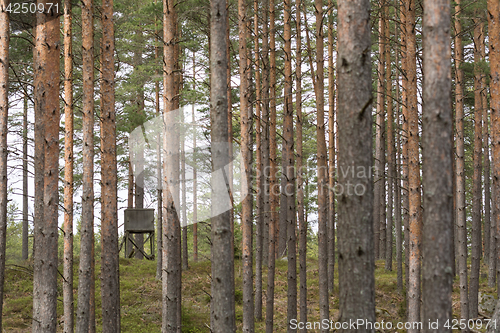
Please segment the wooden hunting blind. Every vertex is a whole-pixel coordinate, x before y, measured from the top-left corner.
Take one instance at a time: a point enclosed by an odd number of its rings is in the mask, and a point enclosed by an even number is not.
[[[125,235],[120,248],[125,244],[125,255],[129,254],[129,257],[132,257],[136,250],[140,252],[148,259],[153,261],[154,257],[154,235],[155,233],[154,216],[155,209],[131,208],[127,208],[124,212],[124,225]],[[136,244],[132,234],[147,234],[144,244],[145,245],[149,239],[150,243],[151,254],[148,254]],[[127,251],[127,244],[132,245],[132,251]]]

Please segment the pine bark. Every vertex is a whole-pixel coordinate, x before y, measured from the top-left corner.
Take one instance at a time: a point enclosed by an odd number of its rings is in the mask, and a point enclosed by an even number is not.
[[[29,250],[29,239],[28,235],[29,231],[28,206],[28,97],[26,94],[23,99],[23,130],[22,134],[23,146],[23,164],[22,168],[23,176],[23,188],[22,193],[23,197],[22,212],[22,259],[27,261]]]
[[[64,261],[63,275],[64,277],[63,286],[64,329],[64,333],[72,333],[74,330],[74,308],[73,285],[73,197],[74,193],[73,184],[73,166],[74,162],[73,157],[73,132],[74,128],[73,123],[73,64],[72,41],[72,6],[70,1],[65,1],[64,6],[64,66],[65,72],[64,91],[65,105],[64,103],[65,125],[65,155],[64,184]]]
[[[481,74],[479,64],[481,57],[480,46],[484,37],[483,38],[480,19],[475,19],[474,38],[474,59],[475,63],[474,68],[474,151],[473,159],[474,167],[473,181],[472,218],[471,247],[471,274],[469,284],[469,314],[472,319],[478,317],[478,297],[479,287],[480,261],[482,249],[481,238],[481,229],[482,183],[482,111],[481,84]]]
[[[492,162],[493,166],[492,175],[493,180],[492,189],[492,203],[494,203],[494,217],[496,225],[497,241],[500,234],[500,2],[493,0],[488,0],[487,4],[488,12],[489,47],[490,67],[490,91],[491,99],[490,103],[491,115],[491,126]],[[500,257],[497,244],[497,275],[500,270],[500,265],[498,265],[498,261]],[[497,279],[497,291],[500,296],[500,288],[498,288],[498,284],[500,284],[500,279]],[[497,305],[497,314],[499,308]]]
[[[409,280],[408,293],[409,297],[408,304],[409,308],[408,315],[408,321],[413,322],[420,322],[421,276],[421,253],[422,231],[421,195],[420,182],[419,149],[418,117],[417,96],[416,57],[415,3],[415,0],[408,0],[406,3],[406,34],[407,40],[406,49],[407,53],[406,64],[408,83],[407,91],[408,135],[408,142],[409,206],[409,246],[410,250],[409,259]],[[419,331],[413,328],[408,330],[409,333]]]
[[[262,146],[262,123],[266,120],[262,118],[262,94],[260,64],[259,25],[259,10],[258,1],[254,0],[254,27],[253,31],[254,39],[254,48],[255,58],[254,62],[255,70],[255,111],[256,115],[255,119],[256,123],[255,131],[256,141],[256,187],[257,191],[256,200],[256,233],[255,274],[255,319],[259,321],[262,320],[262,293],[263,285],[262,274],[263,264],[264,232],[264,177]]]
[[[161,134],[158,134],[157,139],[157,190],[157,225],[156,229],[157,245],[157,250],[156,259],[157,263],[156,274],[156,279],[161,281],[162,275],[162,236],[163,214],[162,175],[162,154],[161,147],[162,139]],[[161,117],[160,104],[160,84],[157,80],[155,83],[155,108],[157,117]],[[158,37],[159,33],[157,26],[158,19],[155,13],[155,59],[159,59],[159,41]],[[193,214],[196,214],[196,206],[193,209]],[[158,75],[158,70],[156,70],[154,75]],[[196,179],[196,175],[194,173],[194,179]],[[194,72],[194,65],[193,70]],[[133,175],[132,180],[133,182]]]
[[[163,206],[165,221],[163,225],[163,243],[162,261],[163,265],[162,286],[162,333],[177,333],[181,331],[179,313],[179,304],[181,297],[181,254],[180,243],[181,233],[178,213],[174,198],[179,193],[175,190],[179,180],[179,164],[178,149],[179,145],[178,130],[173,122],[175,118],[170,113],[176,110],[176,101],[178,97],[175,90],[176,80],[175,73],[176,69],[175,46],[177,42],[176,29],[177,25],[176,6],[176,0],[163,0],[163,29],[164,43],[163,66],[164,96],[163,96],[165,132],[163,143],[165,154],[163,178]]]
[[[304,214],[304,183],[303,162],[303,125],[302,102],[302,70],[301,72],[302,60],[301,21],[301,8],[302,4],[301,0],[296,0],[296,22],[297,26],[296,51],[296,99],[297,119],[296,123],[297,149],[297,203],[299,230],[299,273],[300,287],[299,300],[300,322],[307,322],[307,227]],[[305,327],[300,332],[304,333],[307,331]]]
[[[294,134],[293,111],[292,76],[291,29],[291,19],[292,15],[291,0],[284,0],[284,49],[285,53],[284,84],[284,106],[283,141],[284,147],[282,156],[283,168],[283,174],[286,180],[285,194],[286,200],[286,206],[282,207],[286,215],[287,245],[287,261],[288,265],[287,278],[287,321],[289,322],[293,319],[297,319],[297,272],[296,241],[295,190],[296,175],[295,177]],[[288,324],[287,332],[295,331]]]
[[[115,107],[114,44],[113,13],[113,0],[103,0],[102,5],[102,13],[101,24],[103,31],[103,37],[101,41],[101,90],[103,94],[101,100],[101,148],[102,152],[101,185],[102,208],[101,213],[101,241],[102,245],[101,256],[101,291],[103,322],[103,333],[120,332],[120,299],[119,276],[117,196],[116,117]]]
[[[240,97],[241,147],[242,163],[241,170],[243,177],[246,177],[248,186],[251,186],[250,176],[251,170],[251,156],[252,152],[251,143],[251,129],[252,131],[250,110],[251,106],[249,102],[250,94],[250,84],[248,78],[248,72],[249,68],[247,62],[248,57],[247,42],[247,8],[244,0],[238,0],[238,6],[239,40],[239,62],[240,84]],[[253,224],[252,215],[252,199],[250,188],[248,194],[242,201],[241,221],[242,226],[243,284],[243,332],[254,332],[254,326],[253,268],[252,243]]]
[[[387,107],[386,111],[387,115],[387,210],[386,219],[387,223],[386,232],[386,242],[385,265],[385,269],[392,272],[393,252],[393,213],[395,178],[395,154],[394,121],[393,99],[392,92],[392,71],[391,60],[390,27],[389,16],[390,12],[388,4],[384,9],[386,19],[385,24],[386,24],[385,31],[387,36],[386,40],[385,61],[385,95]]]
[[[315,88],[317,116],[317,159],[318,199],[318,262],[319,294],[320,320],[328,320],[329,316],[328,270],[328,240],[327,236],[328,228],[328,185],[329,181],[327,171],[327,152],[325,138],[324,103],[324,80],[323,65],[324,61],[323,50],[323,25],[319,24],[323,19],[323,0],[315,0],[316,29],[316,83]],[[322,332],[328,331],[323,329]]]
[[[212,127],[211,134],[212,148],[212,168],[214,172],[223,168],[230,162],[228,138],[228,108],[226,72],[227,64],[227,42],[226,38],[227,10],[225,0],[211,0],[211,43],[210,66],[212,79],[210,92],[211,110],[210,114]],[[234,266],[232,250],[230,215],[230,211],[212,217],[212,279],[211,292],[212,296],[211,311],[212,331],[217,332],[236,332],[234,298]],[[230,185],[226,184],[212,184],[212,199],[226,195]]]
[[[269,241],[268,272],[266,310],[266,333],[270,333],[274,332],[274,327],[273,323],[274,315],[274,298],[275,276],[275,261],[277,254],[277,245],[278,199],[279,189],[277,184],[276,175],[277,171],[276,156],[276,64],[275,35],[275,0],[269,0],[269,43],[270,61],[269,66],[270,74],[269,81],[270,85],[269,90],[269,103],[270,107],[269,130],[269,166],[270,178],[269,176],[270,206]]]
[[[43,181],[38,182],[39,186],[43,183],[43,190],[39,194],[43,201],[37,201],[41,206],[35,208],[42,209],[44,213],[39,215],[35,227],[34,289],[33,298],[33,332],[55,332],[57,323],[56,318],[57,299],[58,227],[58,211],[59,197],[58,192],[59,124],[60,117],[59,104],[59,87],[60,33],[59,14],[54,7],[61,8],[60,2],[55,1],[52,10],[41,13],[37,11],[36,44],[36,77],[35,96],[40,118],[35,119],[44,122],[45,130],[36,132],[39,144],[43,144],[43,150],[39,147],[44,156],[43,162],[39,161],[39,171],[43,172]],[[40,1],[44,6],[48,7],[45,1]]]
[[[338,196],[339,219],[338,230],[340,309],[339,322],[347,322],[363,318],[369,322],[375,322],[374,268],[373,177],[369,171],[373,167],[372,146],[372,119],[371,108],[373,102],[371,76],[370,2],[366,0],[343,1],[338,1],[338,56],[337,60],[338,90],[339,153],[338,157],[339,179],[338,183],[344,187],[343,193]],[[356,329],[348,328],[340,331],[344,332],[372,332],[364,326]],[[345,172],[354,167],[365,172],[361,173]],[[354,270],[359,274],[351,274]],[[352,191],[347,191],[348,185]]]
[[[468,281],[467,272],[467,241],[465,191],[465,167],[464,128],[464,74],[462,66],[464,59],[462,39],[462,27],[460,14],[461,10],[461,0],[457,0],[455,7],[455,37],[454,41],[455,75],[455,120],[457,137],[456,138],[456,154],[457,158],[456,165],[456,216],[458,248],[458,263],[459,279],[460,299],[461,319],[468,320],[469,316]]]
[[[453,144],[452,140],[451,79],[451,69],[450,2],[446,0],[424,0],[423,35],[423,74],[425,78],[423,89],[423,98],[425,102],[423,109],[423,126],[422,133],[424,203],[423,226],[423,262],[422,266],[423,294],[423,323],[439,321],[437,327],[423,326],[423,332],[451,332],[451,328],[445,327],[445,323],[452,319],[452,304],[451,300],[453,277],[453,235],[454,231],[453,220],[453,171],[452,154]]]
[[[401,30],[401,60],[402,88],[401,92],[402,108],[402,178],[402,202],[404,234],[404,239],[405,249],[404,253],[405,257],[405,283],[408,289],[409,283],[409,211],[409,189],[408,182],[409,178],[408,171],[409,171],[408,164],[408,109],[407,105],[408,101],[407,94],[408,85],[407,68],[407,50],[406,45],[407,41],[406,18],[406,0],[401,0],[400,12]],[[408,300],[409,296],[407,292],[407,311],[408,309]]]
[[[333,0],[329,0],[328,3],[328,85],[328,104],[329,108],[328,117],[328,132],[329,136],[328,151],[329,188],[328,237],[328,288],[331,293],[334,288],[335,253],[335,194],[333,190],[335,185],[335,178],[336,174],[335,165],[335,113],[334,109],[335,105],[335,79],[333,59],[334,45],[334,33],[333,26],[334,22],[333,13]]]
[[[386,6],[385,0],[381,0],[380,5],[379,32],[379,54],[377,84],[377,103],[376,126],[375,159],[376,172],[375,187],[374,219],[375,237],[375,249],[377,259],[385,259],[386,237],[385,204],[385,199],[386,195],[385,188],[385,64],[386,42],[386,20],[384,11]]]
[[[9,77],[9,41],[10,39],[9,14],[6,9],[9,4],[9,0],[2,0],[0,3],[0,331],[2,331],[2,320],[4,293],[5,269],[6,247],[7,219],[8,189],[7,170],[8,148],[7,143],[8,121],[8,113]]]
[[[76,327],[76,332],[81,333],[88,332],[90,325],[91,300],[92,276],[92,250],[94,239],[94,190],[93,186],[94,170],[94,134],[93,130],[94,124],[94,66],[93,13],[93,0],[85,0],[82,5],[82,66],[83,88],[82,111],[83,151],[83,175],[82,208],[81,241],[79,270],[78,299]]]

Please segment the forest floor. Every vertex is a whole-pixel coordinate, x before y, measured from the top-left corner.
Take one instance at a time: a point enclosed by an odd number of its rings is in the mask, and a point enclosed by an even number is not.
[[[161,331],[161,282],[155,279],[156,262],[152,261],[120,258],[121,326],[123,333],[148,333]],[[189,270],[183,272],[182,293],[183,308],[182,317],[183,332],[209,332],[210,316],[210,261],[191,262]],[[32,267],[29,263],[8,264],[6,268],[5,295],[3,314],[4,332],[30,332],[32,316]],[[403,294],[397,290],[396,271],[388,272],[384,269],[384,261],[376,261],[376,308],[377,322],[393,322],[395,327],[397,322],[404,322],[406,302]],[[276,263],[276,276],[274,318],[275,332],[286,332],[287,283],[286,279],[287,262],[279,259]],[[319,322],[318,285],[318,263],[316,258],[308,258],[307,274],[308,296],[308,322]],[[241,261],[237,260],[235,264],[236,297],[236,318],[239,332],[242,326],[242,280]],[[101,307],[99,278],[100,262],[96,262],[96,316],[97,332],[101,332]],[[338,274],[335,278],[335,289],[330,298],[330,317],[335,321],[339,317]],[[481,270],[480,290],[482,294],[496,295],[495,289],[487,287],[486,266],[482,265]],[[457,276],[454,283],[453,302],[453,318],[459,318],[460,308]],[[62,331],[62,286],[59,280],[58,331]],[[74,284],[75,308],[78,282],[77,276],[78,263],[74,262],[75,278]],[[265,320],[256,322],[256,332],[265,332]],[[264,289],[263,312],[265,317],[265,292],[267,281],[267,271],[264,270]],[[404,332],[395,328],[391,330],[386,329],[379,332]],[[320,332],[314,329],[309,332]],[[486,319],[489,314],[485,313]]]

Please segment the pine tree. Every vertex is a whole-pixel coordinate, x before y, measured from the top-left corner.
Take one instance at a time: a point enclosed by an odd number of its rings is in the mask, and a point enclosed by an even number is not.
[[[338,56],[337,60],[338,94],[339,149],[338,160],[339,178],[338,183],[346,188],[351,183],[351,192],[345,191],[338,198],[339,217],[338,228],[340,315],[339,322],[347,322],[361,318],[371,322],[375,321],[373,211],[373,180],[370,172],[364,172],[364,178],[350,172],[344,172],[355,166],[367,171],[372,169],[372,118],[371,109],[373,100],[372,93],[370,48],[371,50],[369,0],[338,1]],[[369,332],[373,330],[358,327],[357,329],[343,329],[342,332]],[[353,193],[352,188],[358,188],[358,193]],[[353,270],[360,273],[352,274]]]
[[[423,123],[422,133],[424,205],[423,225],[423,261],[422,270],[423,290],[422,294],[423,302],[423,323],[438,321],[438,327],[423,326],[423,332],[451,332],[451,328],[445,324],[452,319],[452,305],[451,298],[453,278],[452,270],[453,260],[453,192],[452,143],[451,76],[450,18],[450,2],[446,0],[424,0],[423,38],[423,74],[425,78],[423,89],[423,97],[425,101],[423,108]]]
[[[9,0],[2,0],[0,3],[0,332],[2,329],[2,321],[4,292],[5,270],[6,244],[7,222],[7,194],[8,190],[7,177],[7,166],[8,148],[7,144],[9,96],[9,41],[10,39],[9,14],[6,9],[9,4]]]
[[[228,139],[228,118],[226,69],[227,65],[226,26],[227,9],[225,0],[211,0],[211,39],[210,68],[212,77],[210,94],[211,108],[210,114],[212,127],[211,131],[212,151],[212,171],[218,170],[225,167],[230,162]],[[231,238],[230,211],[212,217],[212,282],[211,321],[213,326],[211,329],[215,332],[236,332],[234,298],[234,268]],[[212,198],[216,198],[227,194],[229,183],[223,184],[212,184],[213,191]]]
[[[38,163],[39,172],[43,169],[43,192],[40,189],[37,205],[43,205],[43,215],[39,213],[35,228],[34,288],[33,297],[33,332],[52,332],[56,331],[57,290],[58,234],[58,210],[59,198],[58,191],[59,127],[60,116],[59,105],[59,88],[60,32],[59,15],[60,1],[53,2],[51,11],[37,12],[36,53],[36,91],[35,96],[39,117],[43,115],[43,120],[39,118],[34,121],[43,121],[45,128],[36,132],[39,145],[43,141],[43,151],[44,159]],[[46,9],[50,6],[44,0],[42,3]],[[38,182],[39,187],[42,182]],[[40,209],[40,206],[34,208]]]
[[[64,333],[72,333],[74,329],[74,308],[73,285],[73,197],[74,190],[73,187],[73,134],[74,130],[73,125],[73,71],[72,30],[72,5],[70,1],[64,1],[64,60],[65,78],[64,85],[65,143],[65,168],[64,173],[65,177],[64,196],[64,270],[63,292],[64,322]]]

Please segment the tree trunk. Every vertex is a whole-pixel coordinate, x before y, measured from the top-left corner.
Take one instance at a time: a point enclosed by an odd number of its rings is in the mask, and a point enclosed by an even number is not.
[[[296,122],[297,134],[297,203],[299,230],[299,270],[300,289],[299,300],[300,322],[307,322],[307,234],[307,227],[304,215],[304,183],[303,162],[303,147],[302,128],[303,124],[302,105],[302,73],[301,69],[302,63],[301,23],[301,8],[302,4],[301,0],[296,0],[296,22],[297,26],[296,51],[296,98],[297,120]],[[304,333],[307,331],[304,327],[300,333]]]
[[[42,137],[44,148],[43,179],[43,218],[38,220],[35,229],[35,241],[34,282],[33,307],[33,332],[55,332],[57,323],[56,319],[57,298],[58,228],[58,210],[59,196],[58,192],[59,124],[60,117],[59,104],[59,87],[60,33],[59,14],[55,9],[56,4],[60,9],[60,2],[55,1],[51,11],[41,13],[37,12],[37,41],[36,70],[37,80],[36,95],[39,105],[39,115],[43,115],[44,131],[37,134]],[[46,2],[40,2],[46,6]]]
[[[293,104],[292,81],[291,27],[291,0],[284,0],[284,49],[285,53],[284,84],[284,108],[283,131],[283,143],[284,147],[282,155],[283,171],[283,175],[286,179],[284,192],[286,199],[286,205],[282,209],[286,216],[287,246],[287,261],[288,265],[287,278],[287,321],[289,322],[293,319],[297,319],[297,270],[296,247],[296,229],[295,206],[295,180],[294,155]],[[288,325],[287,332],[293,332],[294,331],[290,325]]]
[[[162,262],[163,266],[162,285],[162,332],[177,333],[181,331],[179,313],[179,302],[181,298],[181,257],[180,240],[181,234],[179,217],[174,198],[179,196],[176,190],[179,179],[179,158],[178,154],[179,144],[178,130],[175,126],[173,112],[176,108],[176,104],[175,73],[176,69],[175,46],[177,42],[176,30],[177,24],[175,6],[176,0],[163,0],[163,13],[164,59],[163,63],[164,93],[164,122],[166,126],[163,142],[165,153],[163,180],[163,191],[164,215],[166,223],[163,224],[163,243]]]
[[[193,135],[193,153],[194,151],[193,158],[193,259],[195,262],[198,261],[198,233],[197,226],[198,220],[197,213],[198,209],[197,198],[197,160],[196,156],[197,146],[197,135],[195,132]],[[194,61],[194,53],[193,55],[193,79],[194,77],[193,89],[196,90],[196,83]],[[195,109],[193,103],[192,108],[192,119],[193,125],[196,121],[195,116]]]
[[[184,134],[181,134],[181,172],[182,194],[181,198],[182,200],[181,204],[182,210],[182,270],[189,270],[188,255],[188,240],[187,231],[188,233],[187,224],[188,226],[187,217],[187,209],[186,186],[186,167],[185,144],[186,139]],[[185,123],[184,118],[184,111],[181,111],[181,118],[182,123]]]
[[[457,209],[456,216],[458,248],[458,262],[460,298],[461,318],[468,321],[469,317],[468,285],[467,270],[467,240],[465,194],[465,169],[464,128],[464,73],[462,67],[464,59],[462,39],[462,32],[461,19],[459,15],[461,11],[461,0],[457,0],[455,7],[455,37],[454,41],[455,75],[455,118],[457,138],[456,139],[456,154],[457,158],[456,167],[456,207]]]
[[[74,116],[73,111],[73,65],[72,42],[72,6],[70,1],[65,1],[64,6],[64,63],[65,73],[64,90],[65,106],[64,110],[65,128],[65,140],[64,203],[64,240],[63,297],[64,319],[64,333],[73,333],[74,329],[74,308],[73,285],[73,197],[74,193],[73,186],[73,130],[73,120]]]
[[[4,293],[5,269],[6,247],[7,220],[8,190],[7,170],[8,148],[7,142],[8,124],[8,109],[9,103],[8,99],[9,91],[9,41],[10,37],[9,14],[5,9],[9,4],[9,0],[2,0],[0,3],[1,12],[0,10],[0,331],[2,331],[2,320]],[[23,131],[23,138],[28,134]],[[23,258],[24,256],[24,245],[23,247]],[[24,117],[24,121],[28,120]]]
[[[481,176],[482,174],[482,102],[481,93],[481,70],[479,66],[481,55],[480,48],[483,38],[480,18],[473,21],[476,25],[474,29],[474,59],[475,63],[474,70],[474,149],[473,161],[474,165],[473,183],[472,216],[471,251],[471,272],[469,290],[469,314],[472,319],[478,317],[478,297],[479,287],[480,261],[482,249],[481,238],[481,228],[482,182]]]
[[[163,214],[162,175],[162,156],[161,145],[162,139],[161,134],[158,134],[157,139],[157,225],[156,229],[157,245],[157,253],[156,258],[157,262],[156,275],[156,280],[161,280],[162,276],[162,236]],[[155,83],[155,108],[157,117],[161,117],[160,104],[160,84],[157,80]],[[159,47],[158,45],[159,41],[158,37],[159,33],[157,26],[158,19],[155,13],[155,59],[159,59]],[[193,214],[196,214],[196,206],[193,209]],[[158,70],[156,70],[154,75],[158,75]],[[194,175],[194,179],[196,179],[196,175]],[[194,72],[194,65],[193,70]]]
[[[101,291],[103,322],[103,333],[120,332],[120,300],[119,277],[118,236],[117,193],[116,121],[115,103],[114,48],[113,9],[113,0],[103,0],[102,5],[102,16],[101,23],[103,34],[101,41],[101,90],[102,94],[101,103],[101,143],[102,157],[101,178],[101,196],[102,200],[101,219]]]
[[[83,179],[82,202],[81,243],[80,253],[77,314],[76,333],[83,333],[89,331],[91,306],[90,301],[92,273],[92,250],[94,238],[94,191],[93,187],[94,167],[94,135],[93,131],[94,123],[94,75],[93,0],[84,0],[82,8],[82,69],[83,89],[82,112],[83,116],[82,120],[83,142]]]
[[[22,134],[23,146],[23,165],[22,169],[23,173],[23,190],[22,195],[23,195],[22,218],[22,260],[28,260],[29,244],[28,246],[29,240],[28,234],[29,232],[28,207],[28,97],[26,94],[23,99],[23,130]]]
[[[226,21],[227,9],[225,0],[211,0],[211,41],[210,65],[212,79],[210,92],[211,110],[210,114],[212,127],[211,134],[212,148],[220,148],[212,150],[212,168],[214,172],[225,167],[230,162],[228,139],[228,109],[226,72],[227,64],[227,56]],[[212,283],[211,288],[212,300],[211,304],[212,330],[216,332],[236,332],[234,293],[234,269],[233,254],[231,238],[230,211],[212,217]],[[218,184],[212,183],[212,201],[227,194],[230,183]]]
[[[251,106],[249,102],[250,94],[250,85],[248,79],[248,66],[247,61],[248,57],[247,50],[247,10],[245,1],[239,0],[238,3],[239,28],[239,53],[240,93],[241,145],[242,165],[241,170],[243,177],[246,177],[248,186],[251,186],[250,167],[252,150],[251,146],[251,123],[250,110]],[[253,223],[252,218],[252,198],[250,187],[247,195],[242,202],[241,220],[243,232],[242,238],[243,266],[243,332],[254,332],[254,312],[253,289],[253,273],[252,244]]]
[[[423,133],[422,137],[423,167],[424,207],[423,226],[423,263],[422,267],[423,293],[423,323],[439,321],[437,327],[423,326],[423,332],[451,332],[451,328],[445,328],[445,322],[452,320],[452,304],[451,300],[453,277],[453,235],[454,231],[453,222],[453,170],[452,155],[453,143],[452,139],[451,80],[451,65],[450,6],[450,2],[446,0],[424,0],[423,35],[423,74],[425,78],[423,89]]]
[[[386,40],[387,46],[385,52],[385,78],[386,82],[385,92],[387,107],[386,111],[387,113],[387,176],[387,213],[386,217],[387,221],[386,236],[385,270],[392,271],[393,251],[393,196],[395,181],[395,154],[394,131],[394,113],[393,108],[392,85],[391,49],[390,38],[390,23],[388,19],[384,21],[386,25],[385,29],[387,37]],[[384,11],[385,18],[389,18],[390,10],[389,6],[385,6]]]
[[[269,179],[270,203],[269,241],[268,272],[266,310],[266,333],[270,333],[274,332],[273,318],[274,314],[274,294],[275,272],[275,262],[277,246],[277,224],[278,218],[277,214],[278,202],[278,195],[279,191],[276,179],[277,168],[276,159],[276,61],[275,38],[275,0],[270,0],[269,5],[269,36],[270,63],[269,67],[270,71],[270,83],[269,98],[270,108],[269,131],[269,161],[270,165],[269,169],[270,175]]]
[[[334,33],[333,26],[334,22],[333,11],[333,0],[329,0],[328,3],[328,82],[329,116],[329,124],[328,128],[329,138],[328,151],[329,165],[329,195],[328,232],[328,283],[329,291],[332,292],[334,288],[335,249],[335,194],[333,190],[335,185],[335,131],[335,113],[334,109],[335,105],[335,90],[334,85],[335,81],[333,60],[334,38]]]
[[[400,178],[402,169],[401,149],[401,143],[400,112],[401,108],[400,95],[400,74],[396,71],[396,101],[397,105],[396,118],[396,128],[397,128],[395,145],[396,159],[396,168],[394,172],[394,188],[395,216],[396,246],[397,274],[397,284],[398,290],[401,294],[403,291],[403,250],[402,245],[403,240],[402,229],[402,216],[401,212],[403,208],[398,205],[401,203],[401,182]],[[399,50],[397,50],[395,56],[395,63],[399,65]],[[398,40],[398,31],[396,28],[396,40]]]
[[[323,65],[324,61],[323,52],[323,28],[322,24],[317,24],[316,27],[316,84],[315,88],[317,116],[317,169],[318,185],[318,262],[319,268],[318,272],[319,280],[319,294],[320,320],[329,320],[328,269],[328,240],[327,236],[328,214],[328,185],[329,181],[327,171],[327,154],[325,138],[324,113],[324,82]],[[316,22],[322,22],[323,18],[323,0],[315,0],[315,6]],[[322,329],[322,332],[329,331]]]
[[[340,308],[339,322],[355,321],[362,318],[369,322],[375,322],[374,262],[373,183],[371,172],[373,164],[372,155],[372,116],[371,111],[373,99],[371,77],[370,2],[366,0],[343,1],[338,2],[338,55],[337,62],[338,84],[338,106],[339,152],[338,156],[339,186],[343,186],[344,190],[339,196],[338,204],[339,212],[338,232]],[[348,328],[340,332],[373,332],[365,327],[360,327],[356,329]],[[362,173],[350,171],[354,166]],[[352,274],[353,270],[359,273]]]
[[[275,0],[271,0],[269,10],[270,19],[269,26],[270,43],[269,47],[270,51],[270,94],[269,98],[270,104],[270,130],[269,134],[270,138],[270,170],[271,174],[270,179],[271,224],[273,225],[274,231],[274,242],[275,258],[278,258],[278,235],[279,227],[278,223],[279,195],[279,186],[277,182],[277,176],[278,172],[277,163],[277,145],[276,122],[276,90],[277,82],[276,65],[275,24]]]
[[[379,55],[377,83],[377,101],[375,155],[375,163],[377,175],[375,182],[375,198],[374,217],[375,239],[375,244],[379,243],[378,250],[376,244],[376,259],[385,259],[386,237],[385,204],[385,199],[386,195],[385,188],[385,92],[385,72],[386,36],[385,0],[380,0],[380,7],[379,30]]]
[[[415,10],[415,0],[407,0],[406,21],[407,53],[406,64],[408,83],[407,91],[408,135],[408,147],[409,201],[409,246],[410,250],[409,261],[409,282],[408,291],[409,299],[408,304],[409,308],[408,321],[413,322],[420,322],[420,307],[421,291],[420,286],[421,276],[421,252],[422,230],[421,195],[419,157],[418,112],[417,101],[416,51]],[[409,333],[418,332],[418,329],[409,329]]]
[[[35,143],[34,166],[35,189],[34,206],[34,228],[33,253],[34,263],[37,263],[37,256],[39,252],[37,244],[37,239],[40,232],[44,225],[44,193],[44,168],[45,160],[43,134],[44,136],[44,117],[45,105],[43,95],[45,93],[44,76],[46,61],[43,48],[43,43],[46,38],[46,31],[42,28],[45,23],[45,16],[39,14],[36,18],[38,24],[34,30],[34,47],[33,51],[34,73],[33,81],[34,85],[34,102],[35,124],[34,145]],[[33,286],[33,318],[36,318],[34,330],[35,332],[40,321],[41,311],[41,285],[34,277]],[[37,331],[44,331],[41,328]]]
[[[493,167],[492,174],[493,178],[492,193],[492,201],[494,204],[494,218],[496,225],[497,241],[500,234],[500,4],[498,1],[488,0],[487,4],[488,12],[488,17],[490,69],[491,80],[490,81],[490,90],[491,100],[490,104],[491,112],[492,153],[493,157],[492,160]],[[500,265],[498,265],[498,260],[500,257],[497,244],[497,274],[500,270]],[[497,279],[497,292],[500,296],[500,289],[498,286],[500,279]]]
[[[402,201],[404,233],[405,255],[405,277],[406,289],[409,285],[409,255],[410,251],[409,246],[409,187],[408,182],[409,178],[408,155],[408,109],[407,105],[408,101],[408,95],[407,91],[408,87],[407,66],[407,50],[406,45],[407,41],[406,18],[406,2],[402,0],[400,8],[401,10],[400,16],[401,26],[401,57],[402,79],[402,133],[403,131],[402,142],[402,194],[403,199]],[[407,302],[407,311],[408,313],[409,297],[408,292],[406,296]]]
[[[490,265],[490,252],[491,243],[490,245],[491,219],[491,206],[490,199],[491,201],[490,186],[490,166],[489,143],[489,137],[488,106],[487,95],[486,76],[483,71],[481,78],[481,87],[482,113],[482,119],[483,123],[482,128],[482,148],[484,172],[484,233],[483,237],[485,262]],[[483,37],[481,45],[481,58],[484,62],[486,58],[485,41]],[[482,23],[482,34],[484,38],[486,34],[484,23]]]
[[[256,234],[255,283],[255,319],[259,321],[262,320],[262,280],[264,236],[264,175],[262,151],[262,122],[266,120],[261,117],[262,100],[260,75],[259,36],[259,27],[258,14],[259,8],[257,0],[254,0],[254,30],[255,74],[255,90],[256,102],[255,100],[256,124],[256,183],[257,194],[256,197]]]

